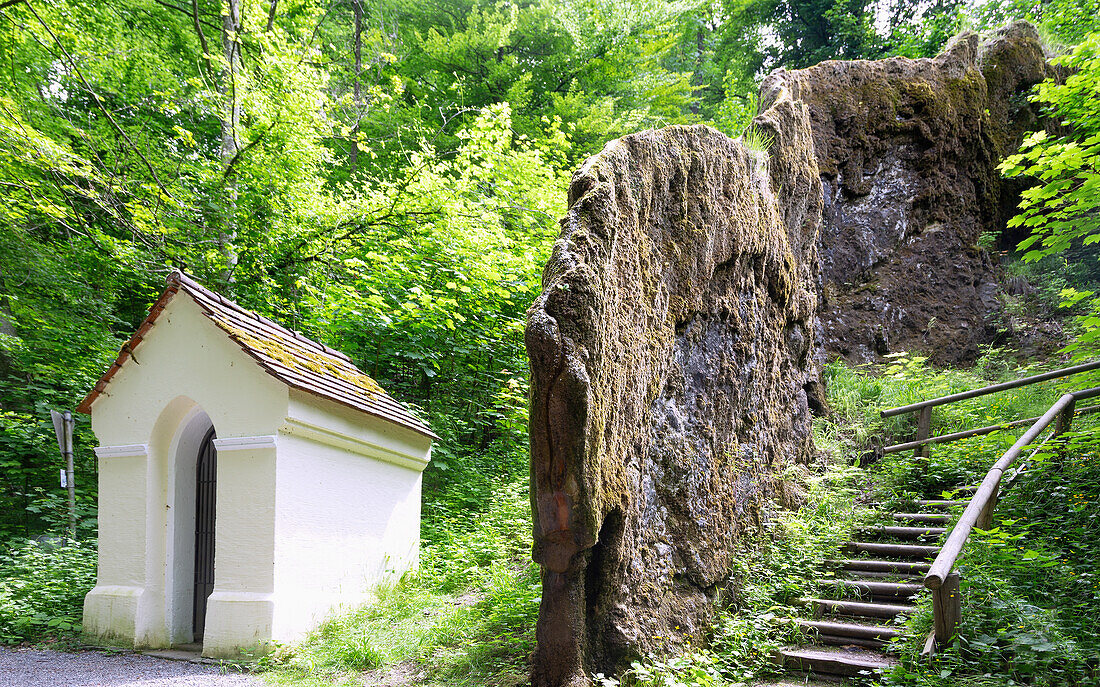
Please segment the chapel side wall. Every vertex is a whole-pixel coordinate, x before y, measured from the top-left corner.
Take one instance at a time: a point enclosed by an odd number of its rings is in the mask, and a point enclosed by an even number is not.
[[[374,586],[398,579],[402,573],[417,566],[421,507],[421,472],[426,464],[430,441],[401,435],[403,430],[361,414],[346,417],[338,405],[305,400],[291,405],[291,413],[278,436],[275,542],[275,619],[272,637],[279,641],[294,640],[340,607],[351,607],[369,599]]]
[[[146,510],[148,448],[143,444],[116,448],[113,452],[98,451],[99,498],[98,519],[100,531],[97,584],[85,598],[83,616],[84,632],[102,641],[114,644],[133,645],[138,627],[139,605],[145,589],[146,530],[143,526]],[[128,531],[130,536],[118,536]]]

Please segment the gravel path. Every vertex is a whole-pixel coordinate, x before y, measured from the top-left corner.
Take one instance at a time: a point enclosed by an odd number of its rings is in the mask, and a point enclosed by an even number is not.
[[[4,687],[261,687],[267,684],[259,677],[225,672],[220,667],[167,660],[129,653],[113,654],[91,651],[68,653],[46,650],[0,648],[0,684]]]

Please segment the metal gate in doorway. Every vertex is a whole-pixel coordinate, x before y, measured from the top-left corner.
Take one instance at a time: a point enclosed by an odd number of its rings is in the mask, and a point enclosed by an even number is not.
[[[215,531],[217,454],[214,446],[215,432],[213,427],[203,440],[198,454],[196,480],[197,488],[196,503],[193,625],[194,639],[199,642],[203,637],[207,607],[207,601],[214,587]]]

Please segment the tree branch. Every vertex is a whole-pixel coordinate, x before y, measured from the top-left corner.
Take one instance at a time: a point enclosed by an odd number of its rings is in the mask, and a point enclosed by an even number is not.
[[[194,9],[188,9],[184,7],[172,4],[163,0],[154,0],[155,3],[166,8],[175,10],[189,16],[192,16]],[[208,27],[215,28],[217,26],[207,20],[202,20]]]
[[[267,19],[266,30],[268,32],[272,31],[277,9],[278,4],[278,0],[270,0],[270,6]]]
[[[242,148],[239,148],[227,164],[223,174],[223,178],[228,178],[233,172],[233,168],[242,156],[253,148],[263,140],[273,129],[279,122],[276,120],[271,122],[266,129],[259,134],[256,139],[250,142]]]
[[[208,69],[209,71],[209,57],[210,53],[208,44],[200,23],[198,4],[198,0],[191,0],[191,12],[194,28],[196,29],[200,42],[204,57],[207,62]]]
[[[52,29],[40,16],[34,9],[30,2],[26,0],[26,7],[49,34],[55,43],[65,56],[69,64],[84,86],[94,102],[103,113],[116,132],[128,143],[132,151],[139,157],[150,172],[155,183],[168,197],[173,197],[161,181],[154,168],[147,158],[136,145],[127,133],[123,130],[103,103],[83,74],[74,60]]]

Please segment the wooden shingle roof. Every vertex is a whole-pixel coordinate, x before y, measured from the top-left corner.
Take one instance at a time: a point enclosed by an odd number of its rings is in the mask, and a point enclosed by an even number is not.
[[[175,270],[167,277],[167,287],[132,338],[123,346],[115,362],[76,409],[80,412],[89,413],[93,403],[106,388],[113,376],[131,356],[132,352],[142,341],[170,300],[181,291],[193,300],[204,314],[266,372],[287,386],[316,395],[402,426],[434,439],[438,438],[426,425],[390,396],[372,379],[360,371],[346,355],[286,328],[269,319],[243,308],[232,301],[206,288],[181,272]]]

